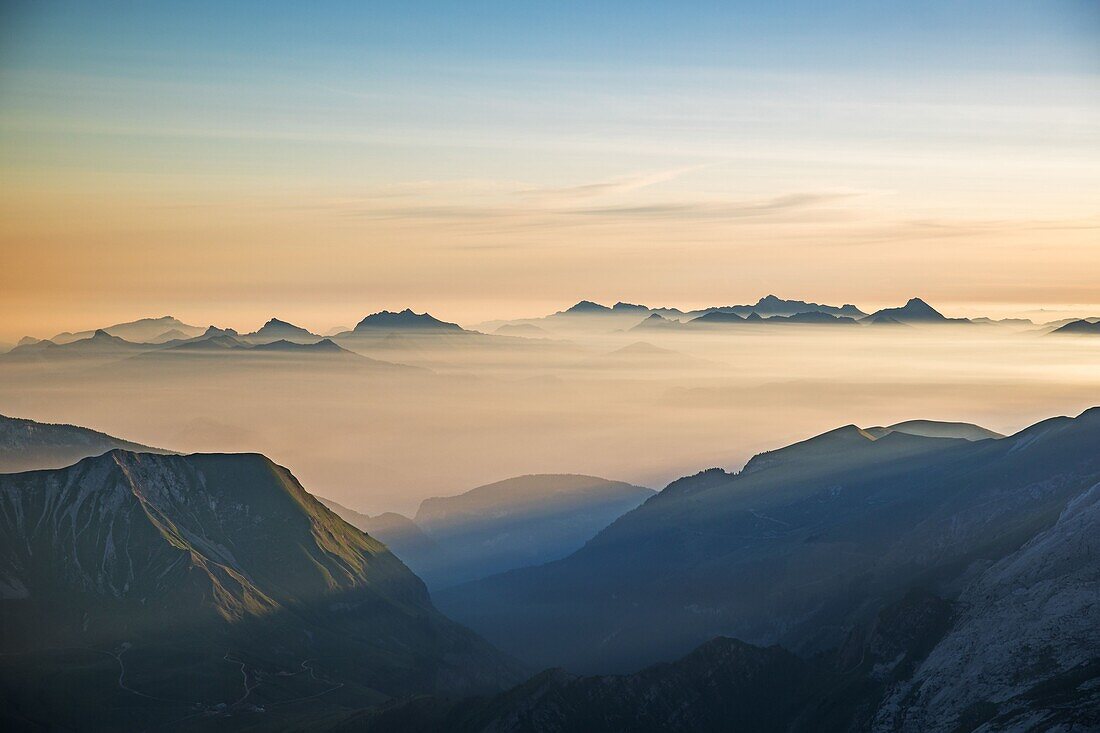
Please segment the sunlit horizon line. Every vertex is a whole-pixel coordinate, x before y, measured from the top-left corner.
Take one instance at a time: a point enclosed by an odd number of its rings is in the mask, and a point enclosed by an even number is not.
[[[298,318],[288,314],[292,309],[276,306],[266,310],[263,306],[249,307],[247,316],[232,316],[212,320],[189,308],[170,308],[159,311],[132,311],[138,315],[109,318],[111,324],[86,318],[74,321],[75,325],[47,332],[42,330],[9,328],[1,337],[15,340],[25,337],[47,340],[61,335],[93,331],[147,319],[174,318],[189,326],[230,328],[240,333],[249,333],[273,318],[304,327],[320,337],[330,334],[335,327],[342,326],[353,329],[358,322],[367,316],[384,311],[399,312],[407,309],[419,314],[426,313],[442,321],[454,323],[468,329],[498,322],[536,320],[562,312],[583,301],[611,307],[616,303],[643,305],[653,310],[674,309],[686,314],[711,308],[750,307],[766,296],[774,295],[782,300],[797,300],[822,306],[837,307],[850,304],[869,314],[882,309],[901,306],[912,298],[919,298],[949,318],[1029,319],[1037,326],[1069,318],[1085,318],[1100,317],[1100,303],[1015,302],[1011,301],[934,301],[919,295],[913,295],[892,301],[876,301],[871,305],[849,302],[829,302],[808,298],[784,296],[777,292],[770,292],[751,301],[738,302],[680,304],[676,305],[647,303],[643,300],[580,298],[556,306],[548,305],[546,310],[503,308],[499,311],[477,309],[483,314],[490,313],[487,317],[474,316],[448,317],[446,307],[395,305],[345,312],[354,314],[349,317],[320,320],[316,315]],[[250,314],[266,312],[268,316],[255,316]],[[241,321],[255,325],[241,327]],[[179,315],[190,312],[195,315]]]

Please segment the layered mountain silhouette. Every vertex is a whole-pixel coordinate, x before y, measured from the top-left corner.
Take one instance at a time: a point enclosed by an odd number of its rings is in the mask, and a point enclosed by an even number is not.
[[[963,590],[1052,530],[1100,481],[1100,408],[1077,417],[1048,420],[1007,438],[973,440],[982,434],[969,426],[950,430],[964,437],[928,437],[890,430],[880,436],[851,425],[752,459],[738,475],[715,469],[676,481],[637,509],[626,514],[568,558],[539,567],[516,570],[436,593],[437,603],[454,618],[471,624],[504,649],[542,666],[562,666],[574,671],[626,671],[679,655],[720,634],[764,646],[778,643],[802,656],[839,648],[852,631],[872,622],[876,613],[914,590],[925,590],[951,603],[961,602]],[[1080,620],[1051,609],[1041,636],[1012,639],[1012,652],[1022,655],[1020,691],[1069,671],[1060,660],[1041,672],[1049,650],[1074,642],[1095,651],[1097,642]],[[1043,592],[1076,593],[1083,604],[1096,593],[1064,579],[1044,581]],[[982,633],[1013,636],[1015,629],[988,624]],[[1066,630],[1054,648],[1049,629]],[[1077,562],[1096,569],[1086,554],[1076,554]]]
[[[1100,334],[1100,322],[1091,322],[1087,320],[1081,319],[1066,324],[1054,330],[1052,333],[1063,335],[1095,335]]]
[[[460,495],[425,499],[413,519],[392,512],[370,517],[326,499],[321,501],[346,521],[386,543],[432,589],[442,588],[518,567],[540,564],[563,557],[581,546],[617,518],[655,494],[651,489],[590,476],[544,474],[516,477],[473,489]]]
[[[381,543],[344,522],[307,493],[288,471],[260,455],[156,455],[115,449],[64,469],[0,475],[0,626],[4,627],[2,675],[6,718],[76,728],[136,729],[186,716],[216,716],[295,705],[325,694],[365,704],[390,696],[421,692],[490,690],[516,678],[517,667],[469,631],[446,619],[434,609],[423,584]]]
[[[99,329],[111,335],[125,339],[132,342],[157,342],[165,333],[178,332],[185,338],[200,335],[204,329],[200,327],[189,325],[169,315],[157,318],[144,318],[129,322],[112,325]],[[64,332],[56,335],[49,340],[58,344],[63,344],[90,338],[94,334],[95,330],[75,332]]]
[[[120,359],[158,347],[152,345],[131,342],[100,329],[83,338],[58,342],[51,340],[30,341],[17,346],[2,357],[5,362],[73,362],[82,360],[86,362]]]

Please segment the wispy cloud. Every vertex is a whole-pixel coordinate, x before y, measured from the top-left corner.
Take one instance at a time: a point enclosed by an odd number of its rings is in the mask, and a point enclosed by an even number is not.
[[[702,219],[727,219],[766,216],[788,211],[799,210],[854,197],[856,193],[818,192],[800,192],[765,199],[738,201],[659,202],[636,205],[571,209],[568,213],[591,216]]]
[[[712,167],[712,163],[680,167],[639,175],[558,188],[548,187],[532,188],[519,191],[520,195],[550,200],[564,200],[583,199],[631,192],[676,179],[693,172]]]

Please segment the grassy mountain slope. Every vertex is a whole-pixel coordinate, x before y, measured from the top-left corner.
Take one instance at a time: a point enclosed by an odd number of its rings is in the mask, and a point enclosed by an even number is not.
[[[192,713],[214,717],[272,705],[288,715],[301,704],[361,706],[389,695],[431,691],[492,689],[515,677],[515,667],[472,633],[446,619],[433,608],[423,583],[377,541],[339,519],[305,491],[287,470],[258,455],[161,456],[116,450],[63,469],[0,476],[0,619],[3,629],[5,703],[25,718],[70,726],[93,709],[101,716],[92,727],[130,729]],[[84,697],[98,691],[118,703],[101,707]],[[333,696],[313,702],[312,695],[327,688]],[[81,693],[65,697],[65,688]]]

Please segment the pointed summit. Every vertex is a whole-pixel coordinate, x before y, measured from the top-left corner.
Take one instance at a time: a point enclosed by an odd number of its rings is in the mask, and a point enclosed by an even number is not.
[[[893,308],[882,309],[862,320],[867,323],[892,322],[907,324],[914,323],[944,323],[954,319],[948,319],[920,298],[913,297],[904,306]]]

